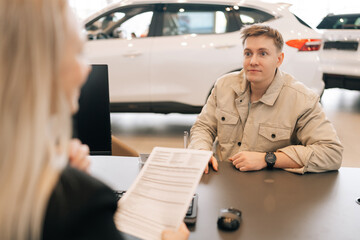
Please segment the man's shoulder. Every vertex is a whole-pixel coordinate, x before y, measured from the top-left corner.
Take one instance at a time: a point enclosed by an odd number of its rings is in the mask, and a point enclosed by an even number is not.
[[[306,86],[301,82],[295,79],[292,75],[285,72],[282,72],[282,76],[284,83],[283,88],[286,92],[290,92],[290,94],[296,95],[296,96],[305,98],[310,100],[315,100],[319,98],[318,94]]]
[[[216,85],[219,87],[231,87],[235,85],[233,84],[241,84],[241,82],[245,80],[244,76],[242,71],[238,71],[234,72],[228,73],[222,76],[217,80]]]

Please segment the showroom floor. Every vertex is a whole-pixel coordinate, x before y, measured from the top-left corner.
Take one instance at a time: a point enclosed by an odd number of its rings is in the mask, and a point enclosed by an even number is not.
[[[197,115],[193,114],[189,115],[185,114],[171,114],[133,113],[111,113],[112,133],[125,143],[132,147],[140,153],[150,153],[153,147],[157,146],[170,147],[183,147],[183,132],[189,130],[196,119]],[[322,100],[323,107],[328,117],[335,127],[338,133],[340,139],[344,147],[343,162],[342,166],[347,167],[360,167],[360,91],[354,91],[339,89],[329,89],[324,92]]]

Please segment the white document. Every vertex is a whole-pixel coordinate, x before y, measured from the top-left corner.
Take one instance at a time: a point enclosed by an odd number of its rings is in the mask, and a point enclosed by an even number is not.
[[[157,240],[161,239],[161,234],[164,229],[178,229],[184,218],[197,186],[201,178],[205,168],[212,155],[211,151],[196,150],[176,148],[167,148],[155,147],[135,181],[120,200],[118,211],[115,215],[115,223],[120,231],[130,234],[142,239],[151,240]]]

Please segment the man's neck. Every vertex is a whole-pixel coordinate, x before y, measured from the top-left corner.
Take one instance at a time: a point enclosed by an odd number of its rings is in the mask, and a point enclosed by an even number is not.
[[[254,102],[259,100],[264,95],[268,88],[271,84],[274,79],[277,72],[278,71],[276,71],[273,78],[270,80],[258,83],[250,83],[250,98],[251,102]]]
[[[254,102],[259,100],[263,96],[270,85],[272,81],[268,82],[262,83],[261,84],[257,83],[251,83],[250,86],[250,96],[251,102]]]

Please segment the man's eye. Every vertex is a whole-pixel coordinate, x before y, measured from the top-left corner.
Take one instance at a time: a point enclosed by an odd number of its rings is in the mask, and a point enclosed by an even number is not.
[[[250,52],[246,52],[245,51],[244,56],[248,56],[246,57],[251,56],[251,53]]]
[[[261,56],[266,56],[267,54],[267,52],[261,52]]]

